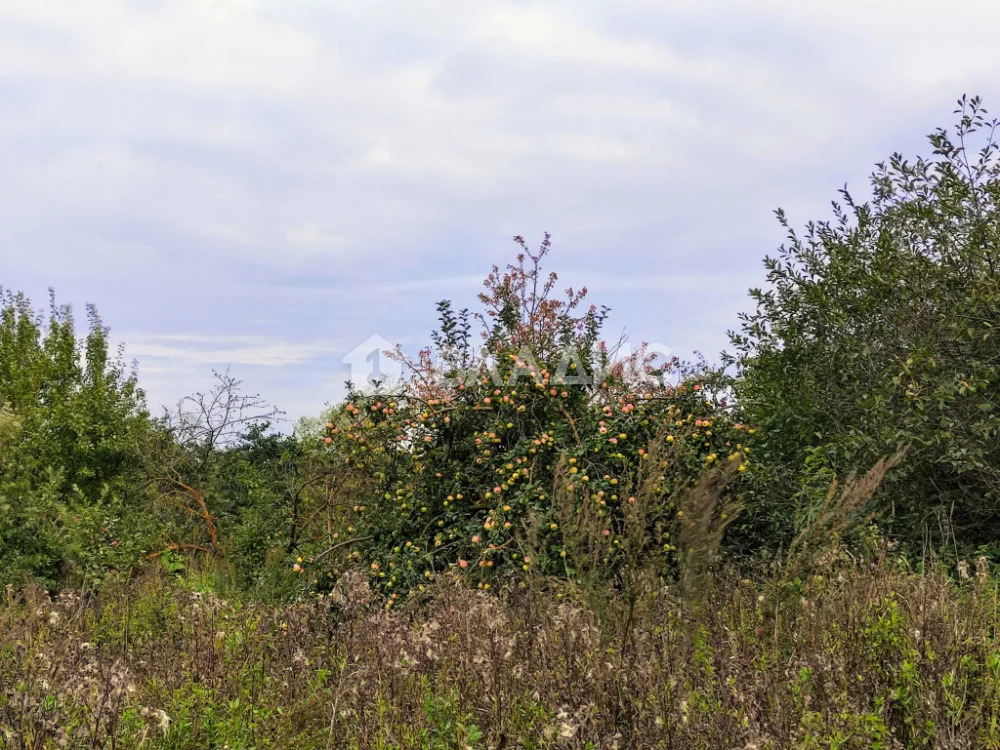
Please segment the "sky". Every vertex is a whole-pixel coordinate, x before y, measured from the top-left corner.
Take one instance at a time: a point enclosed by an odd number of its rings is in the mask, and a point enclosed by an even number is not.
[[[50,288],[76,311],[93,302],[137,369],[153,410],[212,384],[212,370],[226,369],[294,419],[318,414],[343,394],[346,355],[374,335],[414,352],[429,342],[438,299],[471,307],[490,267],[513,260],[516,233],[535,244],[552,232],[551,266],[564,286],[588,286],[591,301],[612,307],[608,333],[715,360],[749,302],[747,290],[764,282],[761,260],[784,240],[772,210],[783,206],[794,225],[829,217],[829,202],[844,184],[864,199],[872,166],[894,152],[927,153],[925,134],[951,122],[956,97],[976,93],[1000,109],[1000,50],[992,31],[1000,26],[1000,4],[976,1],[950,6],[918,0],[771,0],[675,2],[671,0],[490,0],[0,0],[0,287],[24,291],[42,308]]]

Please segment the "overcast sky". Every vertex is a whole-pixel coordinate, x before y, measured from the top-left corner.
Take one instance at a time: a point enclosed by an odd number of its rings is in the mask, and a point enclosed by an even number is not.
[[[117,340],[125,341],[153,407],[210,384],[211,369],[226,367],[293,417],[315,414],[342,393],[344,354],[374,334],[414,351],[427,343],[439,298],[471,305],[489,266],[512,258],[514,233],[536,244],[545,230],[553,233],[552,265],[566,285],[588,285],[592,300],[612,307],[611,328],[688,355],[696,349],[715,359],[762,274],[761,259],[783,240],[771,211],[782,205],[796,224],[828,216],[828,202],[844,183],[866,196],[871,166],[895,150],[925,153],[924,134],[951,121],[954,101],[962,92],[979,93],[1000,112],[1000,4],[990,2],[850,1],[489,0],[0,0],[0,286],[27,291],[40,307],[53,286],[61,303],[96,303]]]

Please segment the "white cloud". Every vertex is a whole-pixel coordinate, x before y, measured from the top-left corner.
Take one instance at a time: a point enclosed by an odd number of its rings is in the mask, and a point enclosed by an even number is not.
[[[0,52],[0,66],[16,72],[82,79],[109,77],[158,85],[185,85],[199,87],[233,87],[272,94],[291,94],[304,85],[301,74],[305,70],[316,71],[316,40],[309,32],[261,15],[258,4],[219,0],[171,0],[167,2],[132,3],[119,0],[90,0],[86,3],[65,3],[58,0],[40,0],[30,3],[5,2],[0,8],[0,17],[5,23],[43,29],[79,43],[70,47],[74,65],[69,67],[65,58],[43,54],[35,44],[5,45]]]
[[[289,243],[295,247],[314,250],[340,247],[350,242],[347,238],[331,234],[322,228],[318,223],[309,222],[287,231],[286,238]]]
[[[625,275],[602,273],[593,273],[590,282],[580,274],[568,275],[564,277],[568,282],[572,278],[575,287],[585,286],[604,293],[615,292],[657,291],[680,292],[715,290],[743,291],[746,280],[744,275],[719,271],[713,272],[707,271],[699,273],[654,274]]]
[[[259,337],[237,337],[185,335],[138,335],[123,337],[126,342],[126,355],[144,361],[156,363],[160,361],[192,365],[244,365],[266,367],[282,367],[301,364],[323,354],[330,354],[335,348],[330,342],[299,342],[277,341]],[[209,348],[203,344],[213,344]]]

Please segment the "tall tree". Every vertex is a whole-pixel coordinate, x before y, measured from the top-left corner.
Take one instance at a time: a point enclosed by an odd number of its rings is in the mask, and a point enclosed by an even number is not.
[[[109,352],[108,333],[94,308],[88,308],[88,331],[78,338],[70,308],[51,302],[47,316],[36,312],[25,295],[0,291],[0,549],[0,576],[9,580],[32,574],[51,584],[68,575],[87,578],[127,563],[138,534],[122,532],[136,525],[141,497],[140,454],[149,424],[142,391],[137,386],[134,372]]]
[[[909,160],[897,153],[874,170],[871,201],[858,204],[844,188],[842,201],[833,203],[833,220],[806,224],[804,234],[795,231],[782,211],[777,214],[789,237],[776,256],[765,259],[768,288],[751,290],[757,310],[742,317],[741,331],[731,334],[739,376],[739,403],[759,429],[756,511],[761,531],[776,532],[788,527],[787,515],[828,485],[830,478],[873,463],[877,458],[909,445],[905,463],[892,474],[880,495],[887,518],[896,531],[917,540],[928,535],[979,544],[990,542],[1000,530],[1000,265],[1000,170],[995,121],[989,121],[979,98],[958,101],[956,126],[930,134],[931,156]]]

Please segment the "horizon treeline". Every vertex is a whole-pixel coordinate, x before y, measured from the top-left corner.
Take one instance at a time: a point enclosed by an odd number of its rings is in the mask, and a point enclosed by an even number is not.
[[[329,591],[348,570],[360,569],[388,607],[445,575],[487,591],[537,580],[593,581],[626,591],[640,570],[690,587],[723,557],[736,567],[766,565],[793,552],[855,543],[877,532],[914,560],[927,555],[1000,557],[1000,286],[1000,168],[994,125],[978,98],[961,98],[953,127],[932,132],[927,157],[893,155],[872,173],[870,199],[859,201],[844,189],[832,206],[832,219],[798,227],[778,210],[788,241],[764,261],[765,285],[751,292],[753,309],[742,314],[720,367],[661,360],[642,347],[622,358],[602,336],[610,312],[574,290],[563,293],[548,266],[553,248],[548,234],[536,249],[517,236],[514,260],[489,272],[475,310],[457,310],[442,300],[432,346],[413,357],[395,351],[409,375],[405,382],[354,388],[311,428],[284,435],[271,428],[279,413],[225,370],[206,391],[184,398],[173,411],[151,415],[134,371],[109,346],[108,331],[92,306],[82,332],[66,305],[38,312],[24,295],[5,290],[0,299],[0,581],[19,585],[34,579],[49,588],[95,586],[154,564],[179,575],[196,559],[227,566],[234,584],[266,598],[293,598],[307,591]]]

